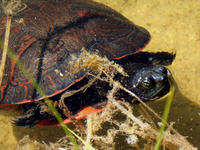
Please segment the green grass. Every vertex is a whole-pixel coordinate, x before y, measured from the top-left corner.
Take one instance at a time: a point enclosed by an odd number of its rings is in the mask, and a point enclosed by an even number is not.
[[[175,89],[173,85],[171,85],[170,91],[168,95],[166,103],[165,108],[162,119],[162,125],[160,127],[159,131],[159,135],[157,137],[156,143],[154,149],[155,150],[160,150],[161,143],[162,141],[164,132],[166,125],[169,113],[171,106],[172,101],[174,96],[174,91]]]

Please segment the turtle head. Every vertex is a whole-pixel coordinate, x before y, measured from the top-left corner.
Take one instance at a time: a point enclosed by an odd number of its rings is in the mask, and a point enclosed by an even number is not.
[[[163,66],[159,65],[146,65],[140,64],[142,65],[136,64],[132,65],[137,67],[130,67],[130,64],[129,67],[129,77],[126,81],[126,79],[121,80],[122,85],[129,89],[131,91],[139,97],[144,101],[146,101],[158,99],[162,97],[167,94],[170,90],[171,74],[167,68]]]
[[[144,101],[157,99],[165,95],[169,92],[170,88],[169,77],[170,79],[171,74],[167,68],[163,66],[153,65],[151,66],[149,66],[142,68],[135,73],[132,77],[131,81],[131,85],[136,94]]]

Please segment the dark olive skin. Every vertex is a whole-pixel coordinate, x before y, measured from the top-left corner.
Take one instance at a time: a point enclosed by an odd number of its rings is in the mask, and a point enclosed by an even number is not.
[[[132,85],[134,89],[139,91],[140,92],[144,94],[144,96],[145,97],[141,98],[147,100],[152,98],[156,98],[156,95],[160,93],[166,87],[168,83],[168,79],[170,75],[169,71],[164,67],[162,66],[149,66],[145,68],[143,68],[137,72],[134,76],[132,80]]]
[[[148,101],[157,99],[165,95],[169,92],[170,88],[170,82],[172,82],[172,77],[170,71],[164,66],[167,66],[171,64],[175,58],[175,54],[170,53],[166,52],[159,52],[155,53],[145,52],[140,52],[134,55],[128,56],[124,59],[119,60],[115,61],[120,64],[122,66],[129,76],[129,77],[120,76],[120,75],[115,78],[117,80],[125,87],[134,93],[144,101]],[[129,98],[130,97],[126,97],[127,93],[123,94],[116,94],[123,98],[125,96],[128,100]]]
[[[159,65],[147,65],[143,66],[143,65],[129,78],[131,79],[127,79],[129,83],[125,84],[122,81],[122,83],[125,87],[137,95],[144,101],[154,100],[161,97],[169,92],[170,85],[169,81],[171,76],[171,74],[166,67]],[[126,79],[122,79],[123,81]]]

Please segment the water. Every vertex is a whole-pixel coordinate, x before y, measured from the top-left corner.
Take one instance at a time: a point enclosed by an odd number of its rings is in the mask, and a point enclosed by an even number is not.
[[[148,46],[145,49],[145,51],[165,51],[176,52],[176,58],[173,64],[169,67],[172,73],[178,87],[172,107],[170,115],[170,121],[176,122],[174,126],[182,135],[187,136],[189,141],[200,148],[200,109],[198,105],[200,105],[200,60],[199,62],[200,54],[200,0],[132,0],[97,0],[110,6],[120,12],[136,24],[144,27],[152,34],[152,39]],[[57,141],[60,137],[64,136],[63,129],[56,127],[36,127],[25,129],[21,127],[15,127],[10,122],[11,117],[15,116],[14,112],[11,112],[0,110],[0,149],[4,150],[7,149],[14,150],[18,142],[23,136],[28,134],[31,137],[42,141],[51,142]],[[164,105],[164,102],[159,102],[152,104],[154,109],[159,112],[160,105]]]

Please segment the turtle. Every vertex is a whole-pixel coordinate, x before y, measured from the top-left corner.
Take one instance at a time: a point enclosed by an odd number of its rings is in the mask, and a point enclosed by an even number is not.
[[[133,23],[125,17],[111,8],[102,4],[88,0],[37,0],[27,1],[25,0],[26,8],[12,18],[11,31],[9,42],[9,47],[32,76],[44,92],[46,96],[42,96],[34,87],[17,65],[15,60],[11,60],[7,55],[7,59],[0,92],[0,107],[13,106],[11,105],[23,107],[23,115],[18,117],[13,121],[15,125],[29,127],[36,125],[41,124],[47,120],[55,120],[54,116],[47,111],[44,111],[44,98],[47,97],[53,102],[59,102],[60,98],[64,92],[77,90],[84,86],[91,80],[96,77],[92,74],[95,70],[83,66],[75,67],[82,57],[89,63],[91,58],[94,56],[111,63],[121,67],[124,73],[112,73],[112,66],[109,71],[113,74],[113,79],[134,93],[144,101],[151,101],[166,95],[170,89],[170,83],[171,73],[165,66],[170,65],[175,58],[175,54],[166,52],[143,52],[142,50],[149,42],[151,38],[150,33],[144,28]],[[86,117],[88,112],[99,112],[103,110],[103,106],[97,105],[106,101],[108,91],[113,88],[110,84],[102,80],[97,80],[91,86],[86,89],[66,98],[63,102],[75,116],[77,120]],[[5,28],[6,16],[0,11],[0,39],[3,40],[5,32]],[[115,96],[133,103],[137,103],[137,101],[132,101],[134,97],[128,96],[126,92],[119,90]],[[66,123],[72,122],[69,118],[63,114],[62,109],[58,109]],[[79,116],[80,112],[85,115]],[[3,54],[1,49],[0,55]],[[118,67],[114,67],[114,71]],[[105,74],[100,75],[105,77]]]

